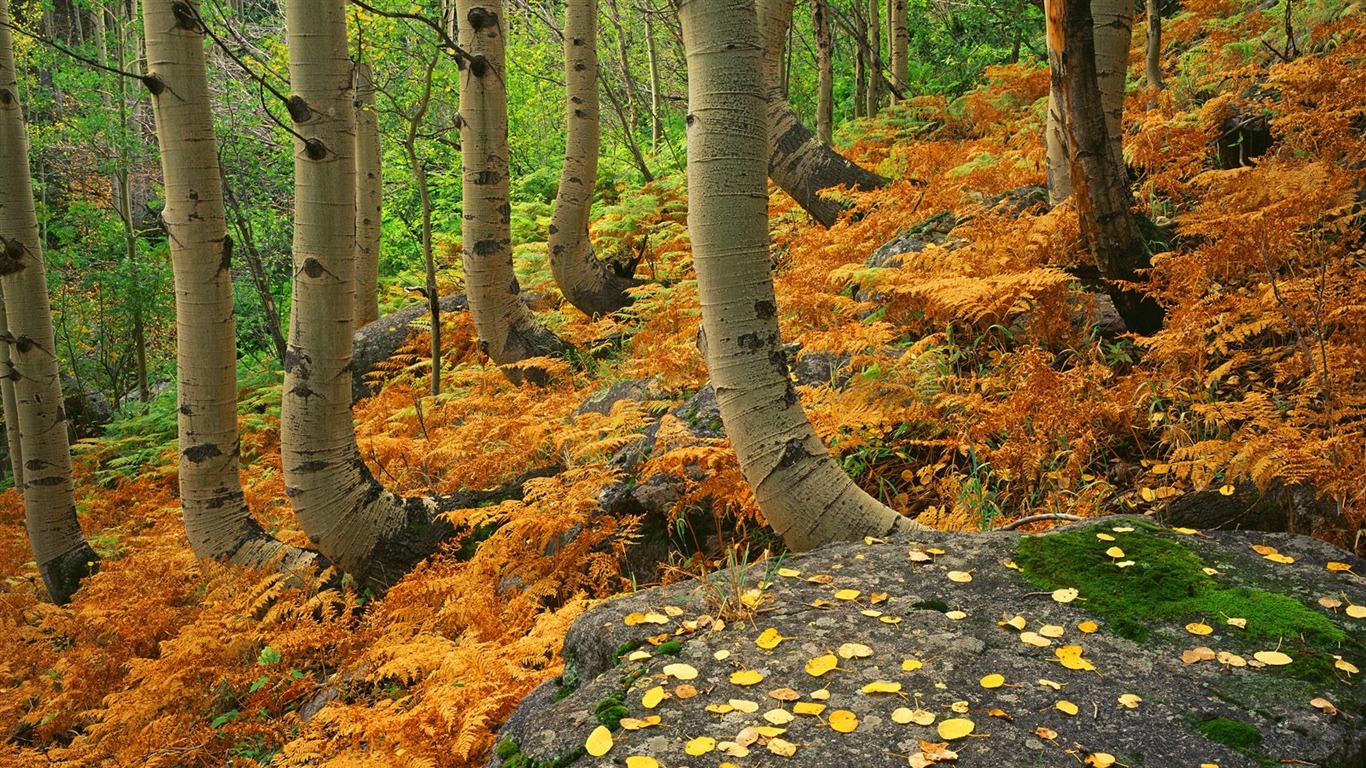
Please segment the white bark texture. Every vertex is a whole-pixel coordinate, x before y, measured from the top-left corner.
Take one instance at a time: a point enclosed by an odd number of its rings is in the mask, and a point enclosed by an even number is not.
[[[356,328],[378,319],[378,267],[382,237],[382,157],[372,68],[369,63],[362,62],[355,65],[356,107],[356,145],[355,154],[357,169],[356,255],[355,273],[356,279],[355,300]]]
[[[803,551],[827,542],[914,528],[915,524],[868,496],[841,471],[811,428],[792,385],[780,340],[768,248],[766,162],[768,144],[757,20],[752,0],[684,0],[679,7],[688,62],[689,84],[688,148],[689,228],[702,307],[706,358],[725,427],[765,518],[791,548]]]
[[[0,290],[5,304],[8,335],[3,340],[10,352],[23,463],[23,492],[27,530],[36,563],[51,599],[60,604],[69,600],[83,577],[95,569],[97,558],[83,536],[74,505],[70,454],[43,258],[28,163],[28,142],[17,83],[9,23],[8,0],[0,0]]]

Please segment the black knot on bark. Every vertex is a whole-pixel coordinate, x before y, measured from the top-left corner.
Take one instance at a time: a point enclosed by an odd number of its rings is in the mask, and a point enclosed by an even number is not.
[[[294,95],[285,100],[285,104],[292,120],[297,124],[307,123],[312,117],[312,113],[308,103],[300,96]]]
[[[20,271],[23,267],[23,256],[26,248],[17,240],[4,241],[4,247],[0,251],[0,275],[8,275]]]
[[[304,145],[305,155],[310,159],[316,161],[320,161],[326,158],[327,154],[327,149],[325,144],[321,140],[311,138],[305,140]]]
[[[318,278],[327,271],[320,261],[312,257],[308,257],[303,264],[301,271],[310,278],[314,279]]]
[[[686,126],[691,127],[695,124],[696,120],[696,116],[693,114],[688,114],[685,119]]]
[[[467,18],[473,28],[476,32],[497,23],[497,14],[486,8],[482,7],[475,7],[469,11]]]
[[[153,97],[158,96],[165,92],[166,88],[165,83],[158,74],[152,73],[141,77],[140,80],[144,86]]]
[[[198,31],[200,27],[197,14],[189,4],[179,0],[172,3],[171,8],[173,14],[176,20],[176,28],[193,31]]]
[[[8,89],[0,89],[0,104],[10,105],[14,100],[14,94]]]
[[[483,77],[489,70],[489,65],[486,58],[481,55],[473,59],[469,64],[469,70],[472,75],[476,77]]]

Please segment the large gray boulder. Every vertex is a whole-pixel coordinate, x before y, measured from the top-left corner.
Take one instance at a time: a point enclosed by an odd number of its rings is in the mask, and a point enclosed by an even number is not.
[[[1366,668],[1366,618],[1350,605],[1366,605],[1366,586],[1355,572],[1366,572],[1364,561],[1321,541],[1297,535],[1223,531],[1183,533],[1140,518],[1108,518],[1055,530],[1045,535],[926,533],[916,541],[844,543],[692,582],[652,589],[604,602],[577,620],[564,639],[565,673],[527,696],[502,730],[488,768],[630,765],[628,756],[652,757],[660,766],[903,766],[929,742],[942,742],[937,725],[953,718],[973,721],[973,736],[947,741],[959,757],[941,765],[1007,767],[1105,765],[1109,756],[1130,768],[1215,765],[1225,768],[1282,763],[1339,768],[1366,766],[1366,687],[1351,669]],[[756,735],[749,727],[785,728],[774,737],[796,746],[793,757],[776,756],[785,747],[761,737],[728,755],[722,742],[741,743]],[[583,752],[588,736],[603,724],[613,728],[612,750],[596,759]],[[833,654],[839,666],[817,678],[807,671],[810,660]],[[716,739],[715,751],[690,756],[684,746],[700,736]],[[628,731],[620,719],[659,716],[658,726]],[[837,709],[858,720],[853,732],[836,731]],[[645,707],[644,696],[658,686],[668,695],[657,707]],[[796,701],[826,708],[818,715],[794,714]],[[1079,592],[1069,603],[1054,598],[1067,586]],[[765,633],[783,638],[776,647],[757,641]],[[758,673],[763,680],[750,684],[736,672]]]
[[[428,305],[425,301],[383,316],[355,331],[353,338],[352,374],[353,378],[353,403],[374,393],[378,388],[365,377],[374,370],[376,365],[392,356],[406,341],[416,320],[428,315]],[[462,294],[441,297],[440,306],[442,312],[455,312],[468,310],[467,297]]]

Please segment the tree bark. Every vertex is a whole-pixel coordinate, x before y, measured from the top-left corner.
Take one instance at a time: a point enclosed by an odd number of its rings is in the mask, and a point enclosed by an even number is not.
[[[892,95],[893,103],[897,100],[896,91],[905,92],[907,85],[909,64],[908,55],[909,38],[907,0],[890,0],[890,14],[889,23],[890,31],[891,75],[895,88]],[[1018,43],[1016,57],[1018,56]]]
[[[513,269],[510,222],[506,85],[502,8],[501,0],[460,0],[460,45],[475,59],[460,72],[460,116],[463,171],[463,216],[462,249],[467,294],[480,348],[498,365],[514,364],[522,359],[561,352],[566,345],[551,332],[543,328],[520,298],[520,287]]]
[[[3,412],[9,457],[14,486],[17,490],[23,488],[23,452],[14,382],[15,371],[11,364],[8,345],[0,342],[0,399],[3,403]],[[8,321],[4,311],[3,297],[0,297],[0,337],[9,333]]]
[[[830,9],[826,0],[811,0],[811,8],[813,20],[813,29],[817,50],[818,83],[816,120],[818,141],[828,146],[833,145],[833,42],[829,17]]]
[[[1057,95],[1068,149],[1069,175],[1073,184],[1083,243],[1093,252],[1099,271],[1110,283],[1109,291],[1117,310],[1130,330],[1147,335],[1161,327],[1163,313],[1161,307],[1140,292],[1121,289],[1116,283],[1138,280],[1137,270],[1149,267],[1149,257],[1132,210],[1133,201],[1107,132],[1107,118],[1098,82],[1091,11],[1088,0],[1047,0],[1046,5],[1052,86]]]
[[[1133,13],[1131,0],[1089,0],[1089,14],[1092,19],[1095,54],[1094,70],[1096,74],[1110,149],[1122,173],[1124,167],[1122,122],[1128,55],[1132,34]],[[1070,163],[1065,143],[1062,111],[1056,89],[1050,88],[1046,130],[1047,165],[1050,203],[1055,204],[1070,196],[1074,186],[1068,177]]]
[[[277,562],[286,569],[316,566],[317,554],[289,547],[265,532],[251,515],[244,498],[239,473],[240,456],[236,406],[236,346],[231,275],[232,241],[228,236],[206,69],[198,0],[142,0],[148,60],[148,79],[161,154],[165,194],[164,220],[174,269],[177,323],[179,486],[186,533],[196,556],[258,567]]]
[[[792,384],[780,342],[775,296],[769,263],[765,161],[768,152],[766,84],[754,6],[746,0],[683,0],[679,6],[687,52],[689,83],[688,148],[689,227],[702,307],[704,350],[725,428],[764,517],[791,549],[801,551],[832,541],[913,529],[917,525],[863,493],[829,456],[807,419]]]
[[[596,45],[597,0],[568,0],[565,5],[563,45],[566,86],[566,140],[565,159],[549,229],[549,261],[556,283],[567,301],[590,317],[607,314],[628,305],[631,300],[625,291],[635,282],[618,276],[596,257],[589,235],[590,213],[597,173],[600,133]]]
[[[857,165],[815,138],[799,120],[781,94],[781,54],[792,15],[795,0],[759,0],[757,9],[762,43],[763,82],[768,106],[768,128],[770,139],[769,176],[823,226],[830,227],[843,209],[841,202],[820,195],[823,190],[840,184],[867,190],[887,185],[887,180]]]
[[[662,117],[662,106],[661,79],[659,69],[658,53],[655,38],[653,13],[646,12],[645,16],[648,62],[651,91],[651,147],[652,153],[657,155],[660,151],[664,140],[664,127]]]
[[[3,341],[10,349],[23,464],[23,491],[27,531],[37,567],[50,597],[58,604],[66,603],[79,586],[80,580],[96,570],[98,558],[83,536],[74,505],[71,462],[52,323],[28,159],[28,144],[13,58],[8,0],[0,0],[0,289],[5,305],[8,328]]]
[[[855,80],[853,98],[853,118],[866,116],[865,110],[869,77],[869,65],[870,57],[867,42],[867,24],[858,0],[853,0],[851,13],[854,26],[854,50],[853,55]],[[764,22],[764,15],[761,9],[760,14],[761,29]]]
[[[356,326],[361,327],[378,318],[378,267],[382,238],[382,158],[372,68],[369,63],[362,62],[355,64],[356,110],[357,214],[356,219]]]
[[[436,505],[430,499],[403,499],[379,486],[360,456],[351,415],[351,348],[354,320],[355,194],[355,135],[351,63],[348,58],[344,0],[296,0],[286,5],[291,90],[289,105],[295,132],[294,280],[281,419],[281,449],[286,491],[302,529],[321,553],[361,583],[381,588],[391,585],[450,533],[450,526],[436,515]]]
[[[1162,42],[1162,26],[1160,4],[1159,0],[1146,0],[1146,28],[1147,32],[1145,52],[1145,73],[1148,87],[1154,91],[1164,88],[1161,66]]]
[[[868,0],[867,5],[868,21],[867,25],[868,43],[868,73],[866,103],[866,114],[870,117],[875,117],[880,109],[881,101],[881,41],[880,0]]]

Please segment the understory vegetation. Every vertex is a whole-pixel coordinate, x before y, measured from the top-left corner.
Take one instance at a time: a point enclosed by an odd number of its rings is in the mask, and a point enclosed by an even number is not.
[[[1031,514],[1150,513],[1193,493],[1258,495],[1278,486],[1305,486],[1338,512],[1315,533],[1358,554],[1366,553],[1366,251],[1362,207],[1366,174],[1366,26],[1337,2],[1297,2],[1292,13],[1299,56],[1285,56],[1285,3],[1254,11],[1251,0],[1188,0],[1165,25],[1167,89],[1129,88],[1124,154],[1156,256],[1144,288],[1168,310],[1162,330],[1146,338],[1112,333],[1071,202],[1050,209],[1019,189],[1045,184],[1043,122],[1050,74],[1035,61],[987,67],[979,85],[960,95],[930,90],[841,128],[842,152],[893,180],[885,189],[843,193],[852,209],[827,231],[776,190],[769,205],[780,321],[793,358],[835,361],[831,380],[798,388],[817,431],[851,477],[886,504],[938,530],[985,531]],[[601,186],[592,233],[599,254],[641,254],[634,305],[595,320],[562,303],[545,258],[546,197],[523,193],[516,204],[518,276],[543,323],[581,350],[580,359],[526,361],[548,373],[544,386],[515,385],[479,351],[468,314],[446,314],[443,393],[429,395],[429,338],[423,326],[373,377],[381,388],[354,408],[360,450],[375,477],[399,494],[443,494],[498,487],[542,467],[559,471],[526,482],[523,494],[450,513],[462,536],[380,597],[339,583],[197,562],[186,543],[176,491],[175,397],[168,391],[78,445],[75,480],[82,525],[103,563],[67,607],[46,602],[25,536],[22,499],[11,488],[0,496],[0,765],[248,766],[478,766],[487,762],[498,726],[533,687],[564,672],[558,648],[567,627],[595,600],[639,587],[622,565],[638,541],[668,540],[667,580],[678,580],[777,551],[725,439],[697,438],[687,420],[667,414],[708,384],[696,337],[700,310],[690,263],[683,173],[675,167],[648,183],[632,176]],[[263,525],[288,544],[309,546],[291,515],[279,461],[280,368],[268,352],[240,359],[243,480],[248,503]],[[603,488],[665,475],[677,493],[663,525],[599,511]],[[954,226],[948,240],[901,256],[899,266],[868,267],[868,255],[918,223],[947,211]],[[1271,126],[1267,152],[1226,169],[1218,159],[1233,127],[1253,115]],[[572,414],[587,398],[614,383],[640,379],[646,394],[603,413]],[[658,421],[654,448],[628,478],[610,460]],[[390,263],[385,310],[399,307],[420,266]],[[441,293],[462,291],[458,259],[443,259]],[[1142,73],[1142,34],[1135,34],[1131,83]],[[1219,724],[1229,743],[1254,744],[1254,736]],[[529,162],[521,189],[535,187]]]

